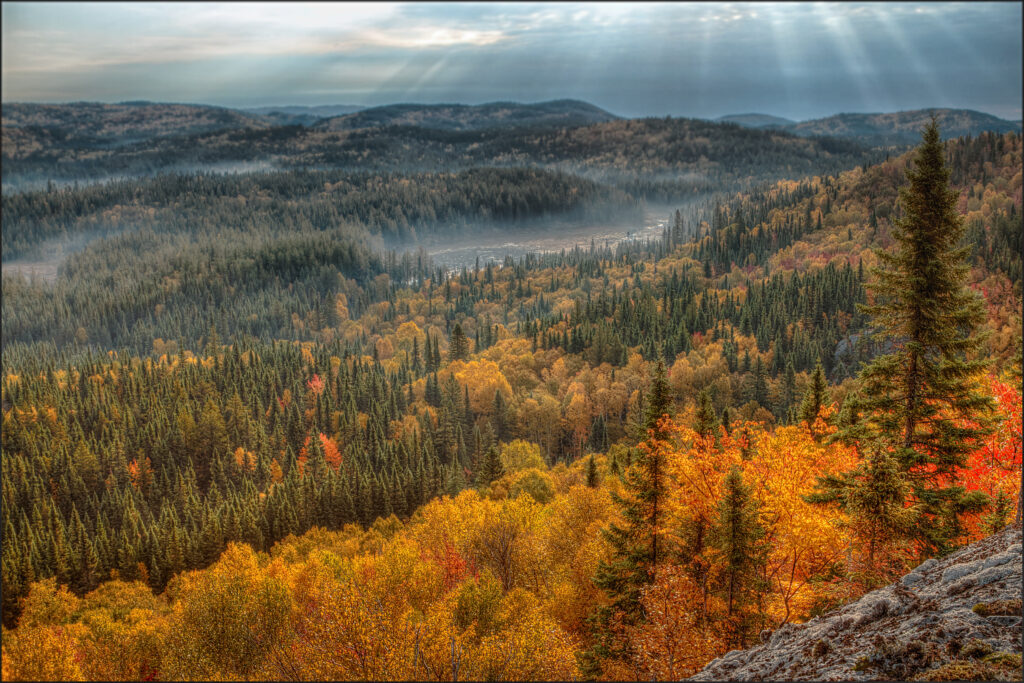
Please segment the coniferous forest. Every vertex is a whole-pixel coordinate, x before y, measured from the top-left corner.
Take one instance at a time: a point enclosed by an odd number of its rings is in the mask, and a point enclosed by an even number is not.
[[[715,659],[850,603],[919,566],[1021,521],[1022,142],[1019,130],[949,136],[932,116],[913,146],[681,118],[624,119],[572,101],[430,110],[406,105],[299,124],[255,113],[178,105],[9,105],[5,100],[2,236],[2,667],[7,680],[681,680]],[[622,226],[625,238],[565,242],[564,248],[441,265],[431,245],[508,239],[596,224]],[[1020,649],[973,663],[972,678],[1010,681],[1020,675]],[[954,653],[915,664],[917,680],[955,680]],[[638,232],[652,214],[665,220],[658,231]]]

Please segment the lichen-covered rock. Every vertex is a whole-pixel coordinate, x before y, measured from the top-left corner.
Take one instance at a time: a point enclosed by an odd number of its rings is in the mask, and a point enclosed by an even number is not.
[[[983,676],[1021,680],[1021,671],[1007,668],[1006,660],[1019,663],[1021,650],[1021,529],[1011,528],[972,544],[941,560],[929,559],[895,583],[867,594],[857,601],[801,625],[786,624],[769,635],[762,633],[762,644],[747,650],[733,651],[711,662],[689,681],[817,680],[821,681],[910,679],[949,680],[960,671],[984,671]],[[999,667],[971,657],[989,652],[1001,662]],[[959,651],[972,643],[964,656]]]

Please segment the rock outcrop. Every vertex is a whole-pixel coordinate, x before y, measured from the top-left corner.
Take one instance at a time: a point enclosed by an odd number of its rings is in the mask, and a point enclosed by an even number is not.
[[[788,624],[771,633],[762,633],[764,643],[748,650],[735,650],[713,661],[689,681],[901,680],[1021,680],[1022,596],[1022,537],[1020,528],[1010,528],[970,545],[940,560],[929,559],[897,582],[867,594],[853,603],[800,625]]]

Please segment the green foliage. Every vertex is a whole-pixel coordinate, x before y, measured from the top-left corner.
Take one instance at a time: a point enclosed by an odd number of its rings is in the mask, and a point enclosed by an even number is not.
[[[500,478],[505,472],[498,450],[492,446],[485,453],[477,475],[477,486],[488,486],[494,481]]]
[[[725,596],[729,640],[741,648],[763,627],[758,614],[758,599],[765,591],[762,578],[767,561],[768,547],[765,537],[765,532],[758,519],[758,503],[753,497],[749,486],[745,485],[738,467],[734,466],[726,477],[723,495],[718,505],[718,516],[710,536],[710,545],[724,557],[723,592]]]
[[[642,424],[645,431],[653,430],[653,438],[658,439],[664,438],[665,432],[659,426],[660,420],[666,415],[671,416],[674,411],[673,407],[674,403],[672,392],[667,380],[665,367],[663,361],[659,360],[655,368],[655,374],[645,399],[645,410]]]
[[[694,429],[700,435],[706,437],[713,437],[716,433],[718,425],[718,420],[713,407],[710,393],[708,389],[703,389],[698,396],[698,405],[695,418]]]
[[[593,455],[588,457],[587,466],[586,485],[591,488],[595,488],[599,482],[599,477],[596,464]]]
[[[965,230],[956,208],[956,193],[949,189],[949,174],[935,121],[926,127],[913,169],[906,172],[911,184],[899,192],[904,215],[896,223],[893,234],[897,246],[895,252],[875,251],[881,265],[872,271],[875,304],[863,308],[894,347],[892,352],[875,357],[859,374],[860,391],[855,408],[868,431],[867,436],[891,450],[911,488],[910,497],[918,512],[918,522],[910,529],[928,553],[950,551],[960,534],[959,517],[965,512],[979,510],[985,503],[984,496],[967,494],[961,486],[943,483],[966,464],[966,455],[988,430],[993,400],[978,389],[975,381],[989,364],[981,354],[981,335],[977,328],[985,318],[981,298],[966,287],[968,247],[958,246]],[[840,436],[848,441],[865,437],[863,429],[851,433],[848,427]]]
[[[827,386],[822,365],[820,360],[815,367],[810,384],[805,393],[800,407],[799,416],[800,420],[813,430],[813,425],[827,401]]]

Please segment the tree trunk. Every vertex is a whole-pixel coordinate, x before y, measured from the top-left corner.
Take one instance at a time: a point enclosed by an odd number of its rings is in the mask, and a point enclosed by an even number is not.
[[[918,387],[918,374],[917,365],[918,359],[916,353],[911,353],[908,375],[907,410],[905,421],[904,448],[911,448],[916,420],[916,403]]]

